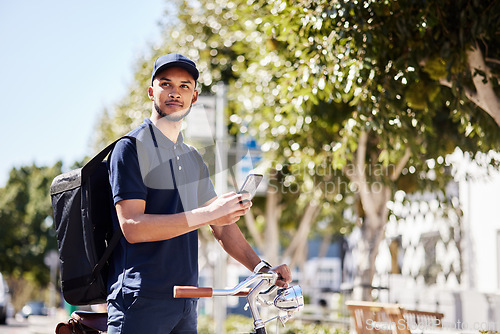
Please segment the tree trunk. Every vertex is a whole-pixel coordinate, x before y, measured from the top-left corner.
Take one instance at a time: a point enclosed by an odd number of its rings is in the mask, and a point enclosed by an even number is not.
[[[253,214],[249,211],[245,216],[245,222],[259,252],[265,260],[272,264],[276,264],[280,263],[280,245],[279,222],[281,215],[282,208],[280,202],[280,193],[276,191],[273,187],[269,187],[266,196],[266,200],[265,215],[266,225],[264,233],[260,233],[256,226]],[[318,201],[311,201],[306,207],[294,237],[289,246],[285,251],[283,257],[290,258],[290,262],[288,263],[291,267],[300,266],[305,262],[307,255],[306,251],[309,231],[316,218],[320,211],[320,207]]]
[[[392,192],[389,185],[382,182],[375,182],[369,183],[366,173],[371,169],[366,168],[366,162],[368,137],[368,133],[363,131],[360,136],[356,152],[356,156],[353,162],[354,168],[347,176],[357,187],[363,210],[361,230],[361,238],[357,245],[356,254],[356,275],[354,281],[354,285],[353,298],[361,300],[371,300],[371,292],[372,282],[375,272],[375,260],[378,253],[379,246],[384,237],[385,231],[385,225],[388,219],[389,212],[386,204],[390,200]],[[410,157],[410,150],[406,149],[400,160],[388,176],[389,181],[394,181],[398,178]]]
[[[371,293],[372,289],[372,283],[375,272],[375,261],[380,244],[384,237],[386,217],[379,216],[374,219],[365,218],[361,227],[361,237],[357,245],[356,260],[356,266],[357,270],[354,282],[354,288],[353,295],[354,299],[372,301]]]
[[[276,191],[273,187],[268,187],[266,195],[265,218],[266,224],[264,233],[261,233],[257,228],[253,214],[251,210],[244,216],[246,225],[253,239],[258,252],[262,255],[264,259],[272,264],[278,264],[279,260],[280,241],[279,234],[279,221],[281,214],[280,193]],[[271,183],[274,180],[270,180]]]
[[[280,194],[276,190],[269,186],[267,193],[266,202],[266,225],[264,239],[265,240],[262,251],[266,260],[270,263],[274,265],[278,264],[279,260],[279,250],[280,246],[279,229],[279,219],[281,215],[280,198]]]
[[[287,249],[284,254],[285,259],[289,257],[291,259],[289,264],[291,267],[300,266],[304,263],[307,258],[307,251],[306,251],[309,232],[311,227],[320,211],[320,207],[317,202],[313,200],[307,204],[303,215],[296,233]]]

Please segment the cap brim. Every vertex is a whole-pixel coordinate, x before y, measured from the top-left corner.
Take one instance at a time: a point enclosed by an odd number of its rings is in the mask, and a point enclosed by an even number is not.
[[[157,73],[167,68],[174,67],[179,67],[187,71],[192,76],[195,81],[199,78],[199,73],[197,69],[191,65],[185,62],[181,61],[177,61],[175,62],[171,62],[167,64],[165,64],[161,66],[157,69],[156,70],[152,79],[152,81],[153,81]]]

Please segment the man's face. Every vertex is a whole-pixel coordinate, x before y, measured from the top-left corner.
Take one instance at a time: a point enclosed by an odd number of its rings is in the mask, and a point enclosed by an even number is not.
[[[173,122],[177,122],[186,117],[190,110],[191,106],[197,99],[199,93],[195,89],[196,82],[191,75],[184,69],[177,67],[170,67],[158,72],[155,77],[153,82],[153,86],[149,87],[148,92],[149,97],[153,102],[159,117],[163,117]]]

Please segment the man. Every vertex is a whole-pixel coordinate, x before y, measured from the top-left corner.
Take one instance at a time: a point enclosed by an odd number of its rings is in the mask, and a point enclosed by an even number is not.
[[[236,223],[252,206],[246,194],[230,193],[217,197],[206,166],[197,150],[184,143],[181,131],[182,121],[198,98],[196,83],[199,73],[194,62],[183,55],[173,53],[158,58],[155,63],[148,94],[152,104],[151,117],[127,135],[136,139],[122,139],[116,145],[108,163],[111,184],[116,213],[114,220],[115,228],[121,228],[125,237],[114,252],[108,282],[108,333],[134,334],[139,333],[196,333],[196,299],[173,299],[173,285],[198,285],[198,240],[197,229],[206,225],[210,226],[213,234],[226,252],[249,269],[255,271],[273,270],[281,276],[276,285],[284,287],[292,280],[288,266],[282,265],[272,268],[259,258],[245,239]]]

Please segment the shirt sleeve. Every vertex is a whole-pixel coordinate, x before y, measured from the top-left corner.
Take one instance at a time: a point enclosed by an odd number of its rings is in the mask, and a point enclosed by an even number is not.
[[[112,191],[114,204],[120,201],[130,199],[139,199],[146,200],[147,196],[147,188],[143,181],[138,158],[136,144],[134,140],[128,138],[124,138],[117,143],[108,161],[108,166],[111,189]]]

